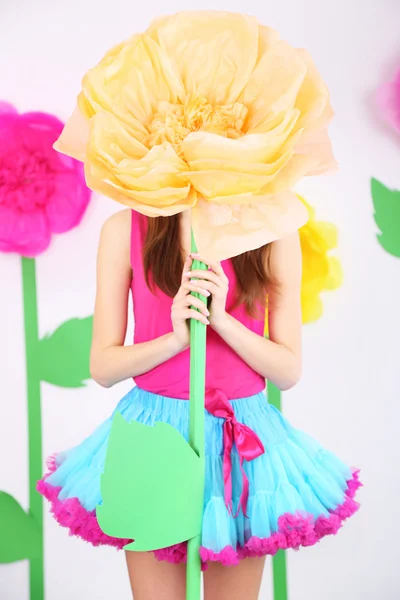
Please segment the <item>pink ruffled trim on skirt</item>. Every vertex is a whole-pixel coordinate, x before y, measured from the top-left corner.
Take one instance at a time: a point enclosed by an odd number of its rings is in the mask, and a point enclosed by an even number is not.
[[[95,510],[89,511],[85,509],[77,498],[70,498],[62,500],[58,498],[60,492],[62,488],[50,484],[46,482],[46,478],[57,469],[55,454],[46,461],[48,472],[41,480],[37,482],[36,490],[42,495],[51,503],[51,511],[54,517],[59,524],[69,529],[69,534],[78,536],[95,546],[104,545],[112,546],[121,549],[133,540],[116,538],[107,535],[101,530],[96,517]]]
[[[279,531],[266,538],[251,537],[244,546],[239,546],[235,549],[231,546],[227,546],[217,553],[201,546],[200,555],[203,562],[217,561],[226,566],[236,565],[243,559],[249,557],[260,557],[266,555],[275,555],[279,549],[298,549],[302,546],[311,546],[327,535],[336,534],[342,525],[343,521],[353,515],[359,509],[359,504],[354,499],[356,492],[363,485],[359,480],[359,470],[354,470],[352,479],[347,481],[346,497],[345,501],[330,513],[329,517],[321,516],[314,520],[314,516],[302,513],[281,515],[278,520]],[[186,543],[182,543],[175,546],[156,551],[155,554],[158,559],[175,563],[182,562],[186,557]]]
[[[310,546],[316,544],[319,540],[328,535],[336,534],[344,521],[358,511],[359,505],[354,498],[357,491],[362,485],[359,479],[359,471],[355,470],[347,485],[345,501],[334,510],[330,511],[329,517],[321,516],[316,519],[311,515],[302,513],[281,515],[278,520],[278,531],[267,538],[251,537],[245,545],[235,548],[227,546],[217,553],[201,546],[200,553],[204,570],[208,561],[217,561],[226,566],[235,565],[247,557],[258,557],[266,555],[274,555],[280,549],[297,549],[301,546]],[[57,467],[54,456],[47,461],[49,472],[37,484],[37,491],[43,495],[51,504],[51,511],[59,524],[69,529],[70,535],[77,535],[95,546],[102,545],[109,545],[121,549],[133,540],[110,537],[101,530],[96,517],[95,510],[89,511],[84,508],[76,497],[63,500],[57,498],[62,488],[53,486],[47,483],[46,479]],[[176,564],[186,562],[186,541],[174,546],[154,551],[156,558]]]

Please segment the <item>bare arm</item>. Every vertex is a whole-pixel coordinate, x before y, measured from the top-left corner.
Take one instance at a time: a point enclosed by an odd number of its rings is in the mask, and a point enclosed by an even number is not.
[[[105,387],[110,387],[116,383],[148,371],[172,357],[183,349],[183,345],[172,332],[150,341],[130,346],[124,346],[126,332],[128,300],[132,274],[130,264],[130,233],[131,227],[130,210],[123,210],[112,216],[104,225],[101,233],[97,261],[97,284],[90,365],[91,375],[96,382]]]
[[[271,253],[271,269],[278,282],[279,289],[269,291],[269,339],[264,338],[253,332],[227,313],[212,326],[240,357],[256,371],[272,382],[281,390],[287,390],[296,384],[300,378],[301,372],[301,305],[300,298],[302,267],[300,242],[298,232],[273,243]]]

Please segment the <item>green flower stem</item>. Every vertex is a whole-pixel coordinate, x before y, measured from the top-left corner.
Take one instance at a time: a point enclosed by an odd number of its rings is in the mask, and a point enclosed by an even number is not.
[[[42,447],[40,379],[36,372],[35,365],[35,355],[38,350],[39,339],[38,334],[38,322],[35,259],[22,258],[22,272],[24,319],[26,359],[27,401],[28,419],[29,483],[29,512],[34,519],[40,534],[36,556],[30,560],[30,600],[44,600],[44,568],[43,535],[43,504],[41,495],[36,492],[36,481],[42,477]]]
[[[274,600],[287,600],[288,596],[287,581],[286,554],[284,550],[279,550],[277,554],[273,558],[273,576],[274,596]]]
[[[281,550],[273,557],[273,576],[274,600],[288,600],[287,578],[286,557],[286,553]],[[281,410],[281,395],[280,390],[268,381],[267,384],[268,399],[270,404],[274,406],[279,410]]]
[[[201,471],[203,476],[203,483],[202,490],[204,488],[205,453],[204,426],[205,373],[206,357],[206,326],[197,320],[191,319],[190,324],[190,398],[189,421],[189,442],[202,461]],[[188,541],[188,546],[186,580],[186,600],[200,600],[201,588],[201,563],[199,553],[201,542],[201,534]],[[195,260],[192,269],[208,269],[205,264]],[[192,230],[191,243],[191,251],[196,253],[197,249]],[[205,297],[192,292],[197,297],[205,301]]]

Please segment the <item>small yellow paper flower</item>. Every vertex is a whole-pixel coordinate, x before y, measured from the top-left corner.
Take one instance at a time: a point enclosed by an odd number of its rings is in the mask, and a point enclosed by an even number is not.
[[[332,223],[315,220],[315,210],[301,197],[309,213],[309,222],[299,230],[303,259],[303,272],[301,296],[303,324],[315,321],[321,317],[323,312],[323,304],[320,296],[321,292],[336,290],[343,282],[343,272],[339,261],[336,257],[328,255],[330,251],[337,247],[337,227]]]
[[[303,197],[298,196],[308,210],[309,220],[299,231],[302,254],[302,283],[301,292],[302,320],[303,324],[313,322],[319,319],[323,313],[323,304],[319,294],[325,291],[332,291],[341,286],[343,279],[343,273],[339,260],[328,253],[337,247],[337,240],[338,234],[337,227],[332,223],[315,220],[315,210],[307,203]],[[268,309],[266,309],[265,335],[268,335]]]
[[[109,51],[101,61],[85,75],[77,107],[55,147],[62,152],[84,161],[87,182],[90,187],[148,216],[168,216],[192,208],[192,224],[199,251],[210,258],[221,260],[260,246],[297,229],[307,221],[307,212],[290,188],[304,176],[326,172],[336,165],[326,130],[332,115],[328,91],[306,50],[295,50],[271,29],[260,25],[254,17],[224,12],[193,11],[155,19],[145,33],[136,35]]]

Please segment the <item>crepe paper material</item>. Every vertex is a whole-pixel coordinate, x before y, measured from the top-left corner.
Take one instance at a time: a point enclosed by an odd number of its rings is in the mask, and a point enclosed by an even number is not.
[[[28,559],[36,556],[40,550],[40,532],[36,523],[32,515],[26,513],[14,498],[6,492],[0,492],[0,563],[10,563],[25,559]]]
[[[41,349],[38,334],[35,256],[39,255],[49,246],[52,234],[66,232],[79,224],[89,202],[91,193],[85,182],[82,166],[78,161],[54,152],[53,145],[63,129],[63,123],[53,115],[42,112],[30,112],[21,114],[9,103],[0,101],[0,252],[15,252],[21,254],[26,360],[27,403],[28,422],[29,518],[34,521],[37,532],[34,542],[33,535],[25,540],[32,545],[27,555],[30,559],[30,600],[44,600],[43,500],[36,490],[36,483],[42,476],[42,445],[40,384],[41,378],[40,367],[49,372],[49,365],[38,365],[38,357]]]
[[[279,550],[279,552],[272,557],[273,575],[273,586],[274,600],[288,600],[288,595],[287,570],[286,555],[284,550]],[[267,381],[267,394],[268,402],[280,411],[282,410],[281,401],[281,391],[269,381]]]
[[[286,552],[284,550],[280,550],[272,557],[273,575],[273,596],[274,600],[288,600],[288,595],[287,570]]]
[[[371,178],[371,190],[374,208],[374,216],[376,224],[381,231],[377,236],[380,245],[390,254],[396,257],[400,258],[400,191],[388,189],[385,185],[376,179]]]
[[[38,350],[39,341],[38,326],[37,292],[36,287],[36,267],[34,259],[21,258],[25,341],[27,400],[29,488],[29,513],[35,521],[39,533],[34,554],[30,560],[30,600],[44,600],[44,548],[43,525],[43,498],[36,492],[36,483],[42,476],[42,437],[40,379],[35,367],[35,356]]]
[[[302,254],[302,279],[301,292],[302,320],[303,324],[311,323],[322,317],[323,311],[323,304],[320,294],[326,291],[334,291],[342,285],[343,279],[343,272],[339,259],[330,253],[338,247],[338,229],[333,223],[316,220],[315,211],[303,198],[299,196],[309,212],[309,220],[299,231]]]
[[[343,271],[339,259],[330,253],[338,247],[338,229],[333,223],[316,220],[314,208],[302,197],[298,196],[307,209],[309,216],[309,220],[299,231],[302,256],[302,280],[301,291],[302,323],[305,324],[317,321],[323,314],[323,302],[320,295],[324,292],[333,291],[342,286],[343,278]],[[268,305],[266,311],[266,334],[268,337]]]
[[[29,510],[28,515],[22,512],[9,500],[5,501],[6,494],[0,496],[0,515],[8,515],[10,527],[15,528],[12,542],[9,550],[3,545],[3,541],[0,537],[0,562],[11,562],[25,558],[30,559],[30,600],[44,600],[44,559],[43,536],[43,498],[36,490],[36,482],[42,478],[42,436],[40,383],[44,381],[68,387],[81,386],[83,380],[89,378],[88,361],[91,334],[92,318],[80,319],[72,319],[59,327],[51,336],[39,340],[36,280],[36,265],[34,259],[21,257],[26,362],[28,437],[29,496]],[[18,535],[24,526],[25,535]],[[0,536],[4,527],[0,522]],[[4,502],[8,502],[6,508],[2,507]]]
[[[287,569],[285,550],[279,550],[279,552],[272,557],[273,573],[273,580],[274,600],[287,600],[288,596]],[[281,401],[281,391],[269,381],[267,381],[267,392],[268,402],[280,411],[282,410]]]
[[[400,133],[400,68],[395,74],[392,81],[384,83],[379,89],[377,95],[377,103],[382,112],[384,118],[397,133]]]
[[[27,257],[36,257],[49,246],[52,233],[64,233],[79,224],[88,204],[91,192],[86,186],[82,166],[78,161],[55,152],[52,146],[62,131],[64,124],[53,115],[42,112],[31,112],[19,114],[12,105],[2,102],[0,106],[0,216],[0,252],[15,252]]]
[[[205,380],[206,358],[206,325],[193,318],[190,321],[190,386],[189,427],[189,443],[199,457],[200,463],[200,490],[201,498],[204,499],[205,469],[205,436],[204,431],[205,407]],[[187,548],[186,593],[187,600],[200,600],[201,588],[201,558],[200,554],[201,538],[201,528],[199,533],[189,540]],[[195,259],[192,266],[192,270],[208,270],[207,264]],[[191,232],[191,252],[195,254],[198,250],[192,227]],[[206,297],[196,292],[190,292],[196,297],[206,303]]]
[[[132,543],[124,546],[124,550],[143,551],[155,550],[182,542],[198,534],[201,529],[201,518],[203,502],[200,471],[201,465],[199,458],[179,432],[168,424],[159,421],[152,427],[133,421],[128,423],[118,411],[114,416],[106,456],[104,471],[101,477],[102,504],[96,506],[96,513],[100,527],[108,536],[133,539]]]
[[[332,172],[337,169],[326,128],[333,114],[328,91],[311,58],[305,50],[293,48],[272,29],[261,25],[254,17],[221,11],[188,11],[155,19],[145,33],[135,35],[108,51],[101,61],[85,75],[77,105],[54,148],[85,162],[86,181],[89,187],[150,217],[171,215],[192,209],[192,224],[199,253],[213,260],[222,260],[261,246],[298,229],[307,221],[307,210],[291,189],[304,176]]]
[[[50,335],[46,336],[40,340],[37,352],[34,357],[35,368],[41,380],[61,387],[76,388],[84,386],[84,381],[90,379],[89,359],[92,334],[92,316],[82,319],[74,318],[63,323]]]

